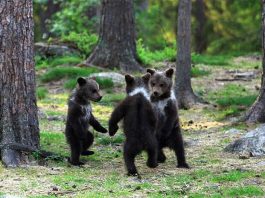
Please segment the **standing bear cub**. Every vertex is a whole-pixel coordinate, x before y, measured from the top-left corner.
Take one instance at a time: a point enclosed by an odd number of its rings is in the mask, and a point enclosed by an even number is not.
[[[148,82],[150,78],[150,74],[147,74],[141,77],[134,77],[129,75],[125,75],[127,97],[117,106],[113,112],[109,121],[109,132],[110,136],[114,136],[118,129],[118,122],[123,119],[124,123],[124,131],[126,139],[124,145],[124,157],[125,165],[128,171],[128,175],[139,176],[135,164],[135,157],[143,150],[147,151],[148,156],[147,165],[148,167],[153,168],[157,167],[157,141],[155,135],[155,128],[156,118],[151,105],[148,89]]]
[[[95,152],[87,150],[92,144],[94,139],[93,134],[89,130],[89,124],[97,131],[102,133],[106,133],[107,131],[96,119],[93,115],[91,106],[90,101],[96,102],[100,101],[102,97],[100,93],[99,86],[94,79],[87,79],[81,77],[77,79],[77,88],[73,92],[69,99],[68,104],[68,112],[66,124],[66,129],[65,133],[67,141],[70,145],[71,155],[69,162],[74,165],[81,165],[85,164],[79,161],[80,155],[90,155]]]
[[[166,157],[163,151],[163,148],[168,147],[174,150],[177,158],[178,163],[177,167],[182,168],[189,168],[189,165],[186,163],[183,140],[179,120],[177,106],[177,101],[173,90],[172,89],[172,80],[174,71],[172,68],[162,72],[157,72],[151,69],[147,69],[147,72],[151,74],[151,78],[149,82],[149,86],[151,95],[151,101],[157,117],[158,121],[156,128],[156,135],[158,142],[158,162],[162,163],[166,161]]]

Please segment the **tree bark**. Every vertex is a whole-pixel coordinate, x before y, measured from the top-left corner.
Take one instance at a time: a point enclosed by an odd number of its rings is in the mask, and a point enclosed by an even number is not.
[[[258,97],[252,106],[248,111],[246,115],[245,120],[247,122],[260,122],[264,123],[265,121],[265,0],[262,0],[262,46],[263,56],[262,61],[263,73],[261,79],[261,87],[260,92]]]
[[[85,62],[86,65],[90,65],[90,64],[106,68],[111,68],[117,67],[126,72],[138,71],[142,70],[137,60],[136,45],[135,39],[136,39],[135,31],[135,27],[133,5],[133,0],[102,0],[102,5],[100,27],[99,40],[97,45],[90,56]]]
[[[178,11],[178,15],[177,38],[177,54],[176,69],[176,73],[175,90],[179,105],[180,108],[188,109],[193,105],[198,102],[202,102],[202,100],[197,97],[194,93],[191,84],[191,0],[179,0]]]
[[[4,164],[9,167],[13,167],[28,162],[28,156],[20,150],[24,148],[28,147],[32,149],[39,149],[39,133],[36,102],[35,91],[35,76],[33,43],[33,7],[32,0],[1,0],[0,3],[0,88],[1,92],[0,97],[0,129],[1,159]],[[21,149],[13,148],[13,145],[20,145]]]
[[[204,52],[206,50],[207,46],[207,42],[206,25],[206,21],[207,19],[205,13],[205,5],[204,0],[196,0],[195,3],[194,15],[197,22],[197,24],[195,30],[194,38],[195,46],[195,52],[196,52],[200,54]]]

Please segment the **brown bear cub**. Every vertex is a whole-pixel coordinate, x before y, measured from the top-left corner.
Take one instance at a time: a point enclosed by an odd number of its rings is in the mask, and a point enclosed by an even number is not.
[[[189,166],[186,162],[184,148],[183,140],[179,121],[177,105],[177,101],[173,90],[172,89],[172,80],[174,71],[173,69],[169,69],[164,72],[157,72],[151,69],[149,69],[146,71],[152,75],[149,82],[149,87],[151,95],[151,101],[158,120],[156,130],[156,135],[158,142],[158,162],[162,163],[165,162],[166,158],[165,154],[163,152],[163,148],[168,147],[174,150],[177,158],[178,163],[177,167],[184,168],[189,168]]]
[[[96,119],[93,115],[91,106],[90,101],[96,101],[94,102],[100,101],[102,97],[100,93],[99,86],[94,79],[87,79],[81,77],[77,79],[77,88],[73,92],[69,99],[68,104],[68,112],[66,124],[66,129],[65,133],[67,141],[70,145],[71,155],[69,162],[74,165],[81,165],[85,164],[79,161],[80,155],[90,155],[95,152],[87,150],[92,144],[94,139],[93,134],[89,130],[89,124],[97,131],[102,133],[106,133],[107,131]]]
[[[157,161],[157,141],[155,135],[155,128],[156,118],[151,105],[148,88],[148,82],[150,78],[150,74],[147,74],[141,77],[134,77],[129,75],[125,75],[127,97],[117,106],[113,112],[109,121],[109,133],[111,137],[117,132],[118,128],[118,122],[123,119],[123,124],[126,140],[124,144],[124,157],[125,165],[128,171],[128,175],[139,176],[135,164],[135,158],[142,150],[146,151],[148,155],[147,166],[151,168],[154,168],[158,166]]]

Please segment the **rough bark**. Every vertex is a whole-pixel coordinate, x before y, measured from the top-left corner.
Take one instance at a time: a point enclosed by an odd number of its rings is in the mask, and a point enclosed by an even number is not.
[[[102,0],[102,5],[100,27],[99,40],[97,45],[90,56],[85,62],[86,65],[90,65],[90,64],[106,68],[112,68],[117,67],[126,72],[138,71],[142,70],[137,60],[136,46],[135,37],[136,39],[135,31],[135,27],[133,5],[133,0]]]
[[[262,0],[262,46],[263,56],[262,61],[263,73],[261,79],[261,85],[260,92],[258,97],[252,106],[247,113],[245,118],[246,122],[260,122],[264,123],[265,121],[265,0]]]
[[[197,22],[195,29],[194,37],[195,51],[196,52],[201,54],[202,53],[206,50],[207,46],[207,42],[206,25],[206,21],[207,19],[205,13],[205,5],[204,0],[196,0],[195,3],[195,8],[193,12],[196,20]]]
[[[1,92],[0,97],[0,140],[2,147],[0,147],[1,151],[1,159],[4,164],[9,167],[17,166],[28,161],[28,156],[21,151],[23,147],[33,149],[39,149],[39,133],[36,102],[35,91],[35,75],[33,45],[33,9],[32,0],[1,0],[0,3],[0,88]],[[20,145],[21,149],[14,149],[11,145]]]
[[[178,11],[178,17],[177,40],[177,51],[176,74],[175,89],[180,109],[181,108],[189,109],[193,105],[198,102],[202,102],[202,100],[197,97],[194,93],[191,84],[191,0],[179,0]]]

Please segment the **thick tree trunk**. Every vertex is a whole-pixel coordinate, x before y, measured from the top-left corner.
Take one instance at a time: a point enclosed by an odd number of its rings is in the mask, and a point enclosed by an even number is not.
[[[177,51],[176,74],[175,89],[177,98],[179,103],[179,107],[187,109],[196,103],[201,101],[194,93],[191,84],[191,0],[179,0],[178,11],[178,17],[177,40]]]
[[[32,149],[39,149],[39,133],[36,102],[35,91],[35,71],[34,64],[33,41],[33,9],[32,0],[1,0],[0,3],[0,88],[1,92],[0,97],[0,139],[1,159],[6,166],[16,166],[27,162],[28,158],[21,150],[27,150],[22,147],[28,147]],[[14,145],[18,145],[18,148],[14,148]]]
[[[135,31],[134,15],[133,6],[133,0],[102,0],[102,6],[100,26],[99,40],[97,45],[94,50],[90,56],[86,61],[85,64],[90,65],[90,64],[102,67],[108,68],[112,68],[117,67],[126,72],[138,71],[142,70],[137,60],[136,45],[135,38],[136,40]]]
[[[205,7],[204,0],[196,0],[195,3],[194,15],[197,22],[197,24],[195,30],[194,38],[195,46],[195,52],[199,53],[203,53],[206,50],[207,46],[207,42],[206,25],[206,21],[207,19],[205,13]]]
[[[262,60],[263,72],[261,80],[261,87],[259,95],[257,99],[247,113],[246,116],[245,120],[248,122],[260,122],[264,123],[265,121],[265,0],[262,0],[262,42],[263,58]]]

